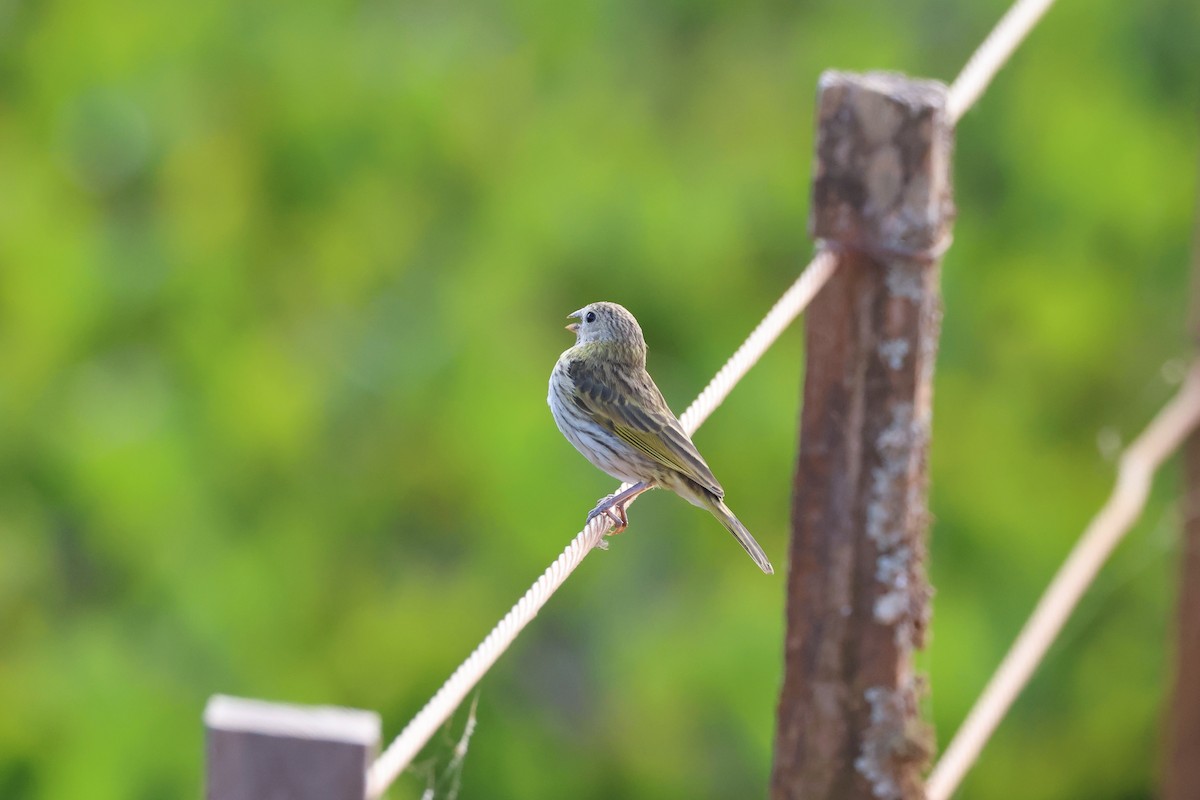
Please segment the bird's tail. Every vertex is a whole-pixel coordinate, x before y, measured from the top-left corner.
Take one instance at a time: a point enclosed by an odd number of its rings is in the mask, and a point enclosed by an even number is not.
[[[709,497],[710,503],[706,504],[711,512],[733,535],[762,571],[766,574],[773,574],[774,570],[764,551],[751,534],[726,505],[721,500]]]

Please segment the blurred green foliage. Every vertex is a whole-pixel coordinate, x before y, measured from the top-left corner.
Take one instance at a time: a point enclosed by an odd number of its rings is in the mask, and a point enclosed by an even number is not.
[[[543,401],[566,313],[596,298],[621,301],[639,316],[652,347],[650,369],[680,412],[807,260],[806,220],[814,88],[822,68],[893,69],[950,80],[1005,8],[1005,1],[720,2],[260,2],[152,3],[76,0],[0,4],[0,798],[195,798],[202,780],[202,705],[212,692],[377,709],[393,736],[577,530],[592,502],[613,486],[559,437]],[[1097,442],[1129,439],[1170,394],[1190,345],[1184,333],[1189,242],[1195,191],[1200,6],[1191,0],[1059,4],[960,127],[955,166],[960,217],[944,270],[946,318],[937,381],[932,464],[934,631],[921,665],[932,681],[928,708],[944,745],[1076,536],[1106,496],[1114,467]],[[732,798],[764,795],[781,665],[783,579],[765,579],[710,517],[663,493],[638,503],[632,529],[586,563],[484,681],[462,798]],[[1142,522],[1105,572],[965,784],[962,798],[1140,798],[1153,793],[1175,591],[1178,474],[1167,471]],[[766,357],[696,437],[742,518],[780,565],[784,561],[803,347],[797,328]],[[410,774],[389,795],[415,799],[425,780]],[[425,756],[444,765],[449,747],[440,741]]]

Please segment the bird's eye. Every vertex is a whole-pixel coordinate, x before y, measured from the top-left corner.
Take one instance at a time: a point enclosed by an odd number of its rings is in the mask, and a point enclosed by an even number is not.
[[[594,323],[596,320],[596,316],[595,312],[589,311],[585,316],[585,322],[590,323]]]

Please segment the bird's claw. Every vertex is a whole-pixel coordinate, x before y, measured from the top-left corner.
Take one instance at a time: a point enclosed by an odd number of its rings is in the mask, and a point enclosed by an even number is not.
[[[596,506],[587,516],[587,522],[589,523],[598,516],[606,516],[613,524],[606,535],[615,535],[625,530],[629,526],[626,511],[623,505],[613,503],[614,494],[610,494],[600,500]]]

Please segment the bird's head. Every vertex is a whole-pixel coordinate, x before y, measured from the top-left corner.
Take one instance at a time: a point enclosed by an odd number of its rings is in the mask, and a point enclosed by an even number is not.
[[[645,353],[646,345],[641,329],[633,315],[621,305],[610,302],[595,302],[584,307],[567,316],[578,321],[565,327],[577,336],[577,345],[599,344],[614,345]]]

